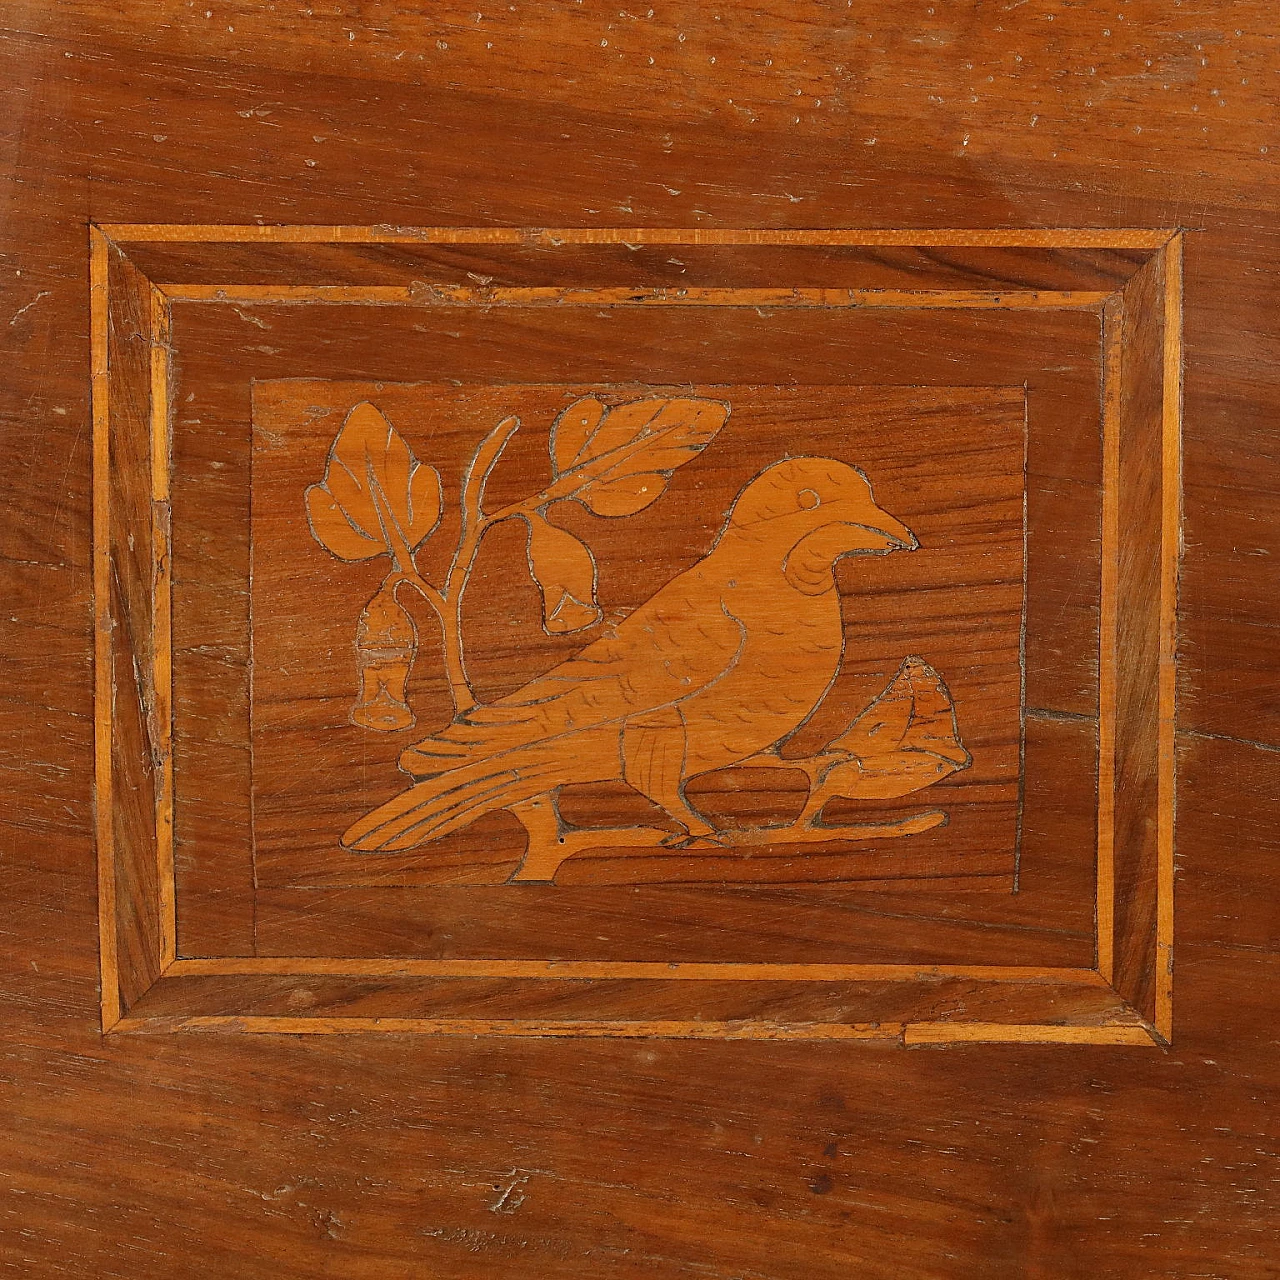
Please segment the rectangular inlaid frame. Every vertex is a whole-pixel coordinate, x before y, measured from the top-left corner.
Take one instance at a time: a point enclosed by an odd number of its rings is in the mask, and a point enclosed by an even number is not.
[[[1162,1045],[1172,1036],[1175,661],[1181,478],[1181,233],[1167,230],[769,230],[429,228],[128,225],[90,226],[94,450],[95,776],[103,1030],[213,1029],[297,1033],[377,1031],[526,1035],[876,1040],[912,1045],[984,1042]],[[980,965],[661,963],[234,957],[178,958],[173,837],[173,739],[169,493],[171,462],[171,307],[181,301],[432,305],[857,307],[1091,311],[1099,316],[1103,461],[1098,708],[1098,784],[1095,966],[1078,970]],[[806,285],[755,279],[674,289],[663,286],[388,282],[385,266],[368,283],[353,283],[345,246],[505,246],[513,250],[653,246],[766,251],[773,264],[806,254]],[[812,283],[814,253],[850,249],[948,259],[945,279],[921,265],[918,280],[873,280],[866,288]],[[825,1017],[799,996],[796,1016],[752,1013],[755,993],[810,991],[842,985],[867,1018]],[[498,982],[537,993],[519,1016],[489,1017],[451,994]],[[940,984],[964,991],[971,1016],[937,1015],[936,1004],[910,995]],[[1089,255],[1121,250],[1126,264],[1118,279],[1100,280]],[[685,985],[728,996],[677,1017]],[[992,260],[1008,255],[1008,276],[992,287]],[[965,254],[981,260],[965,280]]]

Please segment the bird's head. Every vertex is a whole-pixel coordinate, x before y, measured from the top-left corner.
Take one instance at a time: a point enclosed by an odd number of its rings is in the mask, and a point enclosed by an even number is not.
[[[806,594],[815,595],[834,588],[833,568],[838,560],[847,555],[885,554],[901,550],[914,550],[920,545],[912,532],[875,503],[868,479],[856,468],[833,459],[801,457],[777,462],[755,477],[738,496],[727,522],[724,536],[750,544],[754,554],[772,562],[776,557],[789,584]]]

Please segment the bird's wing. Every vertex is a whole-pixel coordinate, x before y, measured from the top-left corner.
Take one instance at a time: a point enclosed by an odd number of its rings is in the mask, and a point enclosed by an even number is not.
[[[679,578],[622,622],[613,634],[601,637],[571,658],[502,700],[472,709],[443,730],[408,749],[401,758],[401,766],[416,776],[431,776],[473,760],[618,721],[676,703],[708,687],[734,667],[745,636],[743,625],[724,610],[719,591],[670,590],[682,584]]]

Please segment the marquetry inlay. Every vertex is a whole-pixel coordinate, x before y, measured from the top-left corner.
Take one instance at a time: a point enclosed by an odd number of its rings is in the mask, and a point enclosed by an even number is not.
[[[607,1034],[1149,1043],[1169,1030],[1172,654],[1178,508],[1178,239],[1164,232],[613,232],[117,226],[94,230],[99,795],[103,959],[105,1025]],[[938,929],[953,893],[980,894],[992,927],[963,942]],[[1036,951],[1035,922],[1080,920]]]

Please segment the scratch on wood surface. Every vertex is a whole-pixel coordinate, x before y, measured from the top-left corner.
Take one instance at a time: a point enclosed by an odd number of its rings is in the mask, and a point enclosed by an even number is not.
[[[40,290],[31,301],[16,311],[10,320],[8,325],[12,326],[25,314],[38,304],[44,298],[50,296],[50,290]]]
[[[499,1192],[497,1201],[487,1207],[491,1213],[514,1214],[525,1201],[524,1188],[528,1185],[530,1174],[526,1171],[515,1168],[502,1176],[502,1181],[493,1188]]]

